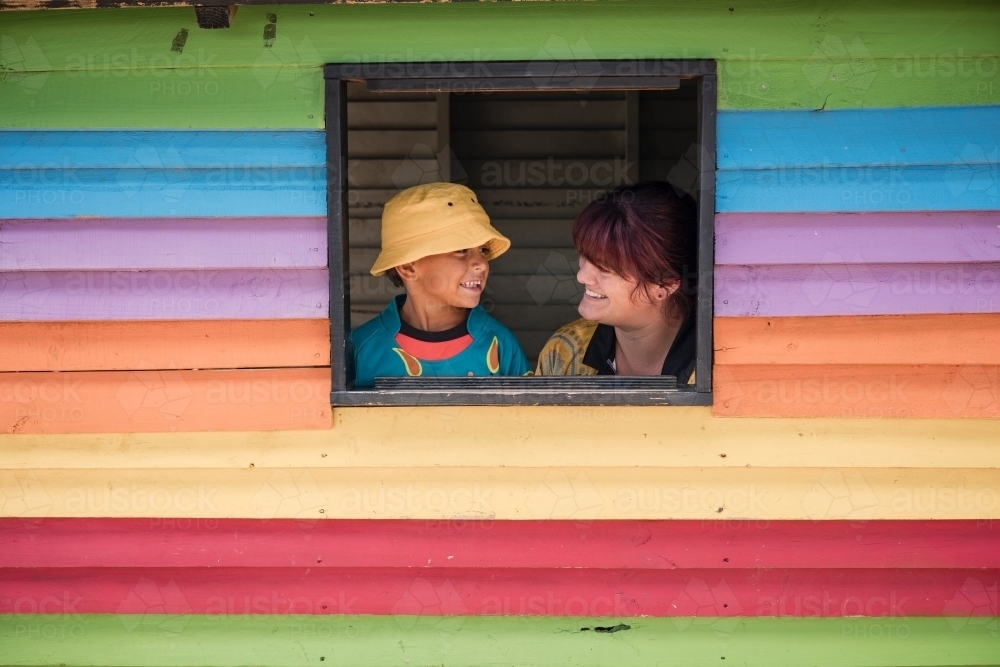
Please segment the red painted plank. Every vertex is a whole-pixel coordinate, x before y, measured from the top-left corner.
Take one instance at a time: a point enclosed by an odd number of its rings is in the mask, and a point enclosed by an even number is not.
[[[261,217],[221,218],[109,218],[9,219],[0,221],[0,271],[150,270],[156,269],[324,268],[327,263],[326,217]]]
[[[555,568],[653,569],[732,568],[1000,568],[1000,522],[966,520],[849,522],[845,521],[501,521],[329,520],[324,521],[180,519],[0,519],[0,567],[262,567]]]
[[[928,211],[924,212],[819,213],[721,213],[716,216],[716,263],[722,265],[852,263],[948,263],[993,262],[1000,256],[1000,211]]]
[[[885,617],[930,616],[994,616],[997,604],[968,605],[969,591],[996,592],[999,570],[893,570],[871,569],[787,570],[591,570],[587,569],[499,570],[463,569],[414,571],[404,568],[167,568],[16,569],[0,571],[0,613],[104,613],[141,614],[153,607],[160,613],[228,614],[419,614],[431,606],[444,615],[673,616],[862,616]]]

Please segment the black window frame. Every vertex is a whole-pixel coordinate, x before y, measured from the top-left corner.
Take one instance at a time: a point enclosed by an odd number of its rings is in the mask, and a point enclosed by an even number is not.
[[[332,382],[330,399],[333,406],[498,405],[712,405],[715,180],[716,160],[717,69],[715,60],[630,60],[539,61],[399,62],[328,64],[324,67],[328,244],[330,333]],[[696,386],[679,386],[667,377],[661,385],[651,378],[631,383],[628,378],[589,376],[585,378],[532,378],[530,383],[495,378],[495,390],[481,378],[470,378],[466,387],[461,378],[414,378],[413,389],[399,389],[407,383],[393,382],[391,387],[355,389],[349,380],[353,375],[353,351],[350,346],[349,244],[346,83],[364,81],[370,90],[437,92],[546,91],[571,90],[661,90],[678,88],[681,79],[695,80],[698,86],[699,205],[698,234],[698,285],[696,307]]]

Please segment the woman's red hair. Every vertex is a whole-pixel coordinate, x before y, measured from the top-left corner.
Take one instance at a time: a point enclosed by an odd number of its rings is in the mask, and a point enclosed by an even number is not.
[[[579,254],[600,269],[638,282],[638,289],[648,290],[651,286],[664,285],[676,280],[680,281],[680,288],[672,295],[670,302],[681,315],[692,312],[697,284],[696,255],[696,206],[688,196],[679,196],[673,186],[657,180],[617,187],[588,204],[576,219],[572,230],[574,244]]]

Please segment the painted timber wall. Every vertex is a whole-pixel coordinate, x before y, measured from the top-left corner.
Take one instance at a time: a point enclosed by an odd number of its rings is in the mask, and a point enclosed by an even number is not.
[[[624,3],[241,7],[228,31],[198,31],[190,8],[0,14],[0,321],[0,654],[7,665],[416,665],[420,664],[601,665],[999,665],[997,590],[1000,573],[1000,439],[998,393],[1000,219],[997,200],[1000,12],[988,3]],[[467,408],[335,409],[327,405],[321,63],[347,60],[526,59],[537,58],[707,57],[720,60],[717,220],[716,405],[712,408]]]

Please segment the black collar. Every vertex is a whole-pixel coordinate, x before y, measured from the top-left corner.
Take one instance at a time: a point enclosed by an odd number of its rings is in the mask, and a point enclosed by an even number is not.
[[[696,355],[695,317],[691,313],[684,320],[668,352],[660,374],[674,376],[678,379],[678,384],[685,384],[694,368]],[[616,375],[612,363],[614,359],[616,338],[614,327],[602,324],[598,324],[582,360],[584,364],[598,371],[598,375]]]

